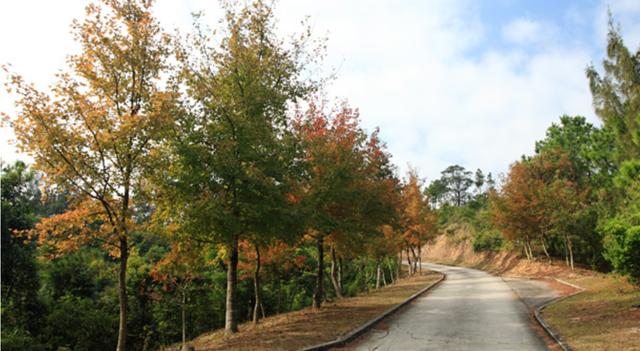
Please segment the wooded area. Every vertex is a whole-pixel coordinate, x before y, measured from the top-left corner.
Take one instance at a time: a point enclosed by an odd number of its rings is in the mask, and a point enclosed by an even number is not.
[[[153,16],[150,2],[110,0],[88,6],[85,19],[73,23],[74,35],[83,50],[68,59],[69,66],[49,91],[40,91],[7,68],[9,92],[16,95],[17,116],[8,116],[20,149],[35,159],[32,167],[20,162],[2,166],[2,348],[33,349],[149,350],[192,338],[206,331],[223,327],[228,334],[238,332],[238,323],[311,306],[322,309],[322,303],[394,283],[400,276],[401,261],[408,261],[410,275],[421,271],[421,246],[449,226],[467,222],[476,228],[477,250],[521,249],[527,257],[563,257],[571,267],[578,262],[605,271],[613,269],[637,281],[640,273],[640,54],[629,52],[612,24],[604,76],[591,66],[587,71],[601,128],[591,125],[582,117],[563,116],[536,145],[536,154],[514,163],[504,180],[454,164],[442,172],[442,177],[427,184],[414,169],[401,180],[378,130],[368,132],[361,126],[359,111],[345,101],[327,102],[322,93],[327,77],[315,76],[311,68],[322,59],[325,41],[313,38],[309,27],[302,27],[300,35],[286,41],[277,35],[271,6],[259,0],[243,7],[226,2],[224,23],[210,29],[196,17],[192,34],[168,35]]]

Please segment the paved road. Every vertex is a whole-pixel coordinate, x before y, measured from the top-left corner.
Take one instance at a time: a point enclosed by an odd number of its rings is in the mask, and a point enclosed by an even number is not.
[[[546,345],[531,327],[527,308],[502,279],[478,270],[433,264],[424,264],[429,269],[445,273],[447,277],[440,285],[424,296],[416,300],[405,310],[387,320],[386,325],[380,326],[368,333],[357,345],[353,345],[356,350],[490,350],[547,350]]]

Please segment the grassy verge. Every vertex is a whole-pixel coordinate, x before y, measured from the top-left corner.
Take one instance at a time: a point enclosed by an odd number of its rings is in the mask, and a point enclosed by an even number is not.
[[[627,282],[626,279],[610,275],[598,274],[599,275],[569,279],[568,282],[584,287],[585,291],[546,308],[543,312],[544,319],[565,338],[568,343],[576,350],[640,350],[640,308],[632,306],[640,304],[640,291]]]
[[[224,336],[223,331],[219,330],[201,335],[190,343],[197,350],[295,350],[321,343],[331,341],[374,318],[440,278],[440,274],[429,272],[422,275],[403,279],[393,285],[356,297],[348,298],[325,304],[320,310],[306,309],[294,312],[269,317],[261,321],[257,326],[247,323],[240,325],[240,333],[230,336]]]

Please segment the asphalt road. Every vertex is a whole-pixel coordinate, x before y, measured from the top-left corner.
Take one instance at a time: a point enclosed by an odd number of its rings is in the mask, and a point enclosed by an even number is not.
[[[502,279],[478,270],[433,264],[423,264],[426,268],[444,273],[448,276],[442,283],[424,296],[417,299],[403,311],[390,318],[365,335],[358,344],[352,346],[356,350],[484,350],[547,350],[545,343],[530,326],[529,312],[526,306]]]

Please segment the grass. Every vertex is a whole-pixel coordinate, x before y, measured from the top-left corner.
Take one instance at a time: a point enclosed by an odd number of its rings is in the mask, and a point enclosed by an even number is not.
[[[441,277],[439,273],[429,272],[422,275],[402,279],[397,283],[372,292],[355,297],[348,298],[325,304],[319,311],[309,308],[294,312],[269,317],[263,320],[256,326],[250,323],[241,324],[239,333],[226,337],[221,329],[200,336],[189,343],[198,351],[205,350],[296,350],[306,347],[334,340],[374,318],[388,309],[396,305]]]
[[[546,308],[543,312],[543,316],[553,328],[557,330],[574,349],[579,350],[640,350],[640,308],[634,306],[640,304],[640,290],[630,284],[623,278],[610,275],[599,274],[594,276],[582,277],[567,280],[587,290]]]

